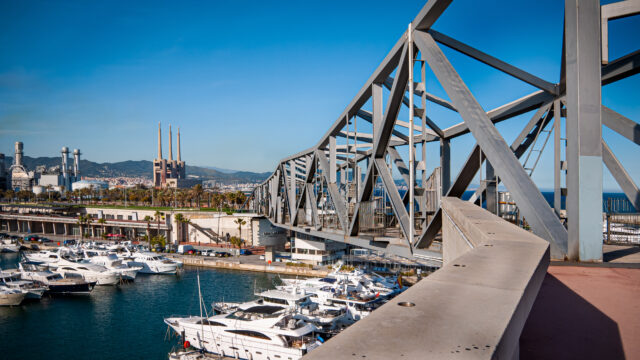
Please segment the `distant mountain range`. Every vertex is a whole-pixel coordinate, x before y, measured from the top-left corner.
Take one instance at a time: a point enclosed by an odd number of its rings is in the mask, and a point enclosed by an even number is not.
[[[142,177],[152,179],[153,162],[147,160],[133,161],[127,161],[111,163],[98,163],[87,160],[80,160],[80,171],[82,176],[93,177]],[[191,175],[199,177],[205,180],[216,180],[224,183],[235,182],[261,182],[267,178],[270,174],[269,172],[259,173],[244,171],[237,171],[225,169],[220,169],[212,167],[203,167],[187,165],[186,170],[187,176]],[[34,158],[27,156],[23,156],[23,163],[28,170],[35,170],[36,166],[42,165],[49,167],[60,165],[62,160],[58,157],[42,157]],[[13,157],[5,157],[5,165],[7,169],[13,164]],[[70,158],[71,163],[74,160]]]

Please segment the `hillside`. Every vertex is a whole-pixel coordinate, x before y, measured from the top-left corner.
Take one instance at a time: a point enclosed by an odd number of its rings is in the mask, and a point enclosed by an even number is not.
[[[116,177],[120,176],[129,177],[140,177],[151,178],[153,165],[151,161],[144,160],[136,161],[127,161],[111,163],[98,163],[87,160],[80,160],[80,171],[83,176],[94,177]],[[232,172],[229,169],[224,172],[209,168],[187,165],[186,170],[187,176],[192,175],[200,177],[206,180],[215,180],[223,182],[260,182],[267,178],[270,173],[259,173],[242,171]],[[61,161],[59,157],[42,157],[34,158],[27,156],[23,156],[23,162],[28,170],[33,170],[39,165],[44,165],[48,167],[59,165]],[[5,165],[7,169],[13,164],[13,157],[5,157]]]

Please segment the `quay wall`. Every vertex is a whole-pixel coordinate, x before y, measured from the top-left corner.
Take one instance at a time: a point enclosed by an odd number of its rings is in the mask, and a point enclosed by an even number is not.
[[[185,266],[193,266],[222,269],[248,271],[270,273],[274,273],[286,275],[310,277],[325,277],[330,272],[327,270],[317,270],[299,267],[281,266],[283,265],[253,264],[240,263],[229,261],[208,259],[208,258],[196,256],[183,256],[170,254],[169,256],[181,260]]]

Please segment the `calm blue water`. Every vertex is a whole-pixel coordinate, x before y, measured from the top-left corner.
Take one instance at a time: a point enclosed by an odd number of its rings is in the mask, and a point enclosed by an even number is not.
[[[114,287],[96,287],[90,296],[45,298],[38,302],[27,303],[15,308],[0,307],[0,359],[88,359],[95,360],[118,359],[167,359],[167,354],[177,342],[175,338],[166,341],[167,327],[163,322],[164,317],[174,314],[199,314],[196,269],[188,268],[179,276],[139,275],[135,283]],[[247,301],[252,298],[254,283],[259,288],[273,288],[274,275],[267,274],[207,269],[200,269],[201,286],[205,302],[209,304],[213,301]],[[0,254],[0,268],[16,267],[17,255]]]

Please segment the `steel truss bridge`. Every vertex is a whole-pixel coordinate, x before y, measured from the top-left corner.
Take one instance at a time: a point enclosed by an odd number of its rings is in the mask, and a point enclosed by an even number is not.
[[[485,203],[488,211],[497,212],[497,188],[500,183],[508,189],[520,212],[536,235],[550,242],[552,258],[599,262],[602,258],[602,188],[603,164],[607,167],[635,208],[640,210],[640,190],[602,137],[602,124],[640,146],[640,125],[601,103],[601,87],[638,73],[640,66],[640,50],[615,59],[608,60],[608,21],[640,13],[640,0],[626,0],[602,6],[595,0],[565,0],[565,16],[561,60],[561,72],[557,81],[547,81],[437,31],[432,26],[453,0],[429,0],[346,108],[315,145],[281,160],[269,178],[253,190],[249,205],[277,226],[301,233],[409,257],[437,259],[441,254],[429,249],[442,229],[441,197],[461,197],[479,171],[484,179],[470,200],[480,204]],[[483,109],[443,52],[443,45],[537,88],[535,92],[488,111]],[[547,142],[554,153],[554,200],[552,208],[530,177]],[[477,141],[459,172],[451,182],[451,140],[467,134]],[[526,113],[533,114],[512,143],[505,141],[495,124]],[[427,108],[432,106],[440,106],[458,114],[463,122],[444,128]],[[434,142],[440,146],[439,165],[431,174],[426,171],[426,144]],[[426,80],[432,73],[449,97],[444,99],[429,92]],[[402,176],[401,190],[393,177],[394,172]],[[567,208],[561,208],[561,200],[565,195]]]

